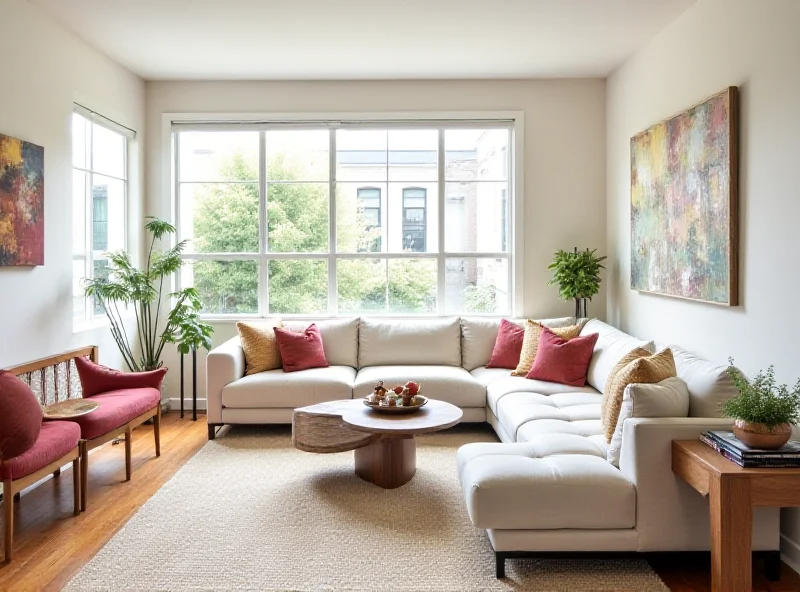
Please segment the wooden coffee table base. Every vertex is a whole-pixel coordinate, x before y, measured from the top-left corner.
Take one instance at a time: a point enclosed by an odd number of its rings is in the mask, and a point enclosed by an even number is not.
[[[412,479],[416,470],[416,442],[413,436],[385,436],[379,440],[354,450],[356,475],[362,479],[385,489],[391,489],[400,487]]]

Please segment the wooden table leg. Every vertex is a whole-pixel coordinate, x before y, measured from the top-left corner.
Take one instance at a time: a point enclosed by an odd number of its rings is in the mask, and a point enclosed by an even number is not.
[[[751,590],[752,582],[752,554],[751,550],[752,528],[752,507],[749,488],[747,480],[729,476],[712,476],[709,491],[711,528],[712,570],[712,592],[746,592]]]
[[[355,472],[362,479],[385,489],[391,489],[399,487],[411,480],[416,470],[416,443],[414,437],[409,435],[397,437],[386,437],[355,450]]]

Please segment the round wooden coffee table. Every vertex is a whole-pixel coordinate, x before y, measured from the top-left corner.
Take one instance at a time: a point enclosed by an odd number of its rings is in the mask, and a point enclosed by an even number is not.
[[[340,452],[354,449],[355,461],[355,473],[364,480],[386,489],[397,488],[411,480],[416,470],[416,435],[444,430],[459,423],[463,414],[461,409],[446,402],[430,399],[426,406],[415,413],[407,415],[384,415],[372,410],[363,404],[362,398],[325,403],[296,409],[293,415],[293,442],[298,449],[313,452]]]

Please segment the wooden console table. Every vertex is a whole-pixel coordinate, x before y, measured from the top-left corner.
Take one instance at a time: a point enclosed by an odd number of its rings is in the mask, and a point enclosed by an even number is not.
[[[672,441],[672,470],[702,495],[709,498],[711,530],[712,580],[712,592],[731,592],[750,591],[752,584],[752,512],[754,507],[761,506],[781,507],[800,506],[800,469],[763,469],[743,468],[726,459],[699,440]],[[766,577],[772,581],[780,578],[780,555],[776,552],[767,560]]]

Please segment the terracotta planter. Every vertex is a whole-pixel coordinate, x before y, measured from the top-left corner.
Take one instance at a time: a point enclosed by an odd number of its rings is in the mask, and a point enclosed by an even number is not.
[[[748,422],[741,420],[735,420],[733,428],[733,432],[738,439],[745,444],[753,448],[764,449],[777,449],[786,444],[791,437],[792,433],[792,429],[790,424],[786,423],[771,427],[765,424]]]

